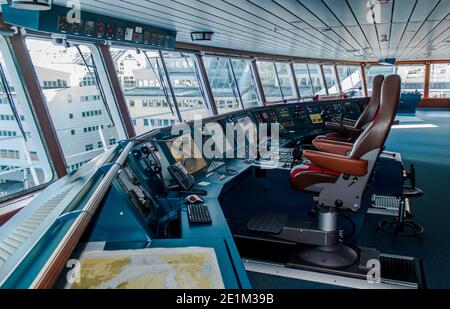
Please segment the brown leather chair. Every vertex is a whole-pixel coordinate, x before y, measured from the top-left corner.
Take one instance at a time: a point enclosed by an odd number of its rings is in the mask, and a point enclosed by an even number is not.
[[[373,121],[379,107],[380,102],[381,90],[384,79],[384,75],[376,75],[373,80],[372,95],[370,100],[363,112],[357,120],[334,118],[333,121],[325,123],[326,127],[335,132],[316,137],[316,139],[321,139],[339,141],[350,142],[356,140],[361,134],[369,123]]]
[[[319,208],[319,217],[318,232],[337,234],[337,209],[356,211],[360,209],[363,195],[374,169],[376,163],[381,153],[391,127],[394,121],[400,97],[401,78],[397,75],[391,75],[384,80],[381,93],[381,103],[373,120],[358,138],[353,145],[344,143],[340,146],[342,150],[340,154],[308,150],[304,150],[304,157],[308,161],[293,168],[290,175],[291,186],[296,190],[311,192],[315,194],[316,207]],[[348,266],[355,262],[358,255],[353,249],[340,243],[337,236],[325,246],[317,247],[303,253],[302,258],[308,262],[330,267]]]

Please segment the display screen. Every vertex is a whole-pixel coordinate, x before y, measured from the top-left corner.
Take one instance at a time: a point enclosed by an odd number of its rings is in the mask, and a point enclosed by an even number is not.
[[[319,114],[310,114],[309,116],[311,120],[312,123],[315,124],[322,124],[323,122],[322,116]]]
[[[125,34],[125,29],[122,27],[117,27],[116,30],[116,40],[124,40]]]
[[[166,144],[170,151],[173,157],[176,161],[181,163],[188,172],[192,174],[197,172],[203,169],[208,166],[207,161],[203,158],[201,150],[199,150],[192,137],[190,134],[184,134],[186,135],[179,136],[166,141]]]
[[[284,118],[282,119],[289,118],[290,118],[290,116],[289,112],[287,108],[281,108],[283,109],[279,109],[280,117]]]
[[[82,32],[82,27],[84,23],[84,21],[82,20],[80,20],[80,23],[73,23],[72,26],[72,32],[75,34],[81,34]]]
[[[85,24],[85,28],[84,30],[86,35],[91,36],[95,35],[96,27],[96,26],[95,22],[90,20],[86,20]]]

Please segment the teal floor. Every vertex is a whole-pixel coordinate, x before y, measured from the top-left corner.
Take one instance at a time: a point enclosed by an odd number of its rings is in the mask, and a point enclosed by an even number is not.
[[[367,215],[361,239],[361,245],[376,248],[384,253],[418,257],[422,259],[428,288],[450,288],[450,157],[450,114],[443,113],[430,116],[419,114],[415,116],[399,117],[402,126],[407,125],[432,125],[436,127],[392,129],[386,144],[387,150],[401,153],[406,167],[413,162],[416,167],[417,186],[425,192],[424,196],[412,201],[414,220],[423,226],[425,230],[422,241],[415,238],[405,238],[397,239],[376,230],[377,223],[384,217],[375,215]],[[255,288],[316,288],[325,286],[283,278],[250,273],[250,279]]]

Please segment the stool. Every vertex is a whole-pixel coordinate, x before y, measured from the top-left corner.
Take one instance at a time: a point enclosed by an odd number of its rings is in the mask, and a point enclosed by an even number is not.
[[[398,215],[395,219],[388,219],[380,221],[377,227],[377,229],[392,235],[396,237],[416,237],[421,238],[421,236],[424,231],[423,227],[416,223],[411,220],[405,219],[406,198],[414,198],[423,196],[423,191],[417,188],[409,186],[404,186],[403,191],[400,198],[399,210]]]

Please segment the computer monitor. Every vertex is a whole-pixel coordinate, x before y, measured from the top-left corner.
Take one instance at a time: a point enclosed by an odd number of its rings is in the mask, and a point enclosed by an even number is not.
[[[189,173],[193,174],[207,167],[208,165],[202,154],[202,152],[195,143],[191,135],[192,134],[184,134],[184,135],[172,138],[166,141],[166,144],[170,151],[173,157],[177,162],[181,162],[184,167]]]

